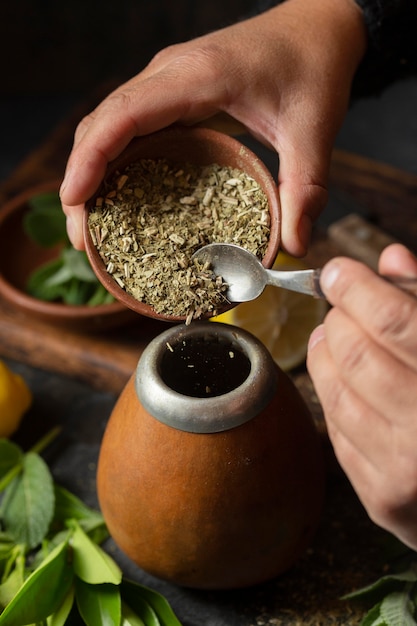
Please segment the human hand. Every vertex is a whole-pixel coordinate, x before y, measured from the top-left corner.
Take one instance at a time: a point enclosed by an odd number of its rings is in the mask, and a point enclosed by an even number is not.
[[[321,286],[333,307],[328,313],[323,325],[313,331],[309,346],[307,366],[323,408],[330,438],[339,461],[371,518],[374,522],[392,533],[413,549],[417,548],[417,299],[393,286],[356,261],[337,258],[328,263],[322,271]],[[385,249],[380,258],[379,273],[417,277],[417,259],[403,246],[395,244]]]
[[[361,12],[354,0],[288,0],[270,11],[192,41],[167,48],[158,54],[143,71],[113,92],[89,115],[78,126],[61,193],[69,237],[76,248],[84,248],[81,216],[84,203],[95,191],[103,178],[107,164],[117,156],[133,137],[148,134],[174,123],[192,124],[223,111],[241,123],[253,135],[276,150],[280,156],[279,190],[282,209],[282,246],[293,255],[304,255],[309,239],[312,222],[324,206],[327,198],[326,186],[331,151],[335,137],[344,117],[348,103],[352,78],[365,50],[366,36]]]

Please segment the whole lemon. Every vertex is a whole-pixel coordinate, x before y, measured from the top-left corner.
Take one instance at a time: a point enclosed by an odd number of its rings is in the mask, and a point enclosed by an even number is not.
[[[32,394],[24,379],[18,374],[13,372],[4,362],[0,360],[0,437],[5,438],[9,437],[17,430],[24,415],[32,403]]]

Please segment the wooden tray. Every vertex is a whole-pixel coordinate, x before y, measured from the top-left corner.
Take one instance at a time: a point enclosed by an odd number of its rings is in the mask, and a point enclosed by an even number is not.
[[[203,593],[179,589],[152,578],[135,568],[120,555],[118,557],[126,573],[144,584],[148,584],[167,595],[185,626],[205,626],[208,622],[222,626],[357,625],[363,615],[363,607],[339,600],[342,594],[370,582],[382,573],[381,541],[386,536],[371,523],[331,454],[330,447],[326,447],[328,462],[328,494],[322,522],[313,545],[289,573],[255,589],[225,594]],[[46,372],[67,376],[68,384],[58,379],[56,395],[62,395],[64,402],[73,393],[85,398],[75,411],[70,411],[66,447],[55,457],[54,470],[76,491],[88,501],[95,498],[94,469],[104,422],[103,402],[107,411],[133,371],[142,350],[151,338],[166,328],[166,324],[138,317],[137,322],[121,330],[92,335],[66,331],[23,317],[0,301],[0,355],[33,368],[40,394],[48,405],[51,381],[40,374]],[[417,240],[417,176],[352,154],[334,151],[331,169],[331,183],[346,191],[366,207],[371,224],[384,231],[384,237],[401,240],[412,248]],[[106,89],[84,103],[49,136],[42,145],[26,158],[7,181],[0,185],[0,203],[31,185],[62,176],[76,123],[104,94]],[[330,257],[345,250],[318,225],[306,261],[312,266],[320,266]],[[320,405],[304,366],[292,373],[293,379],[306,399],[326,442],[324,424]],[[80,381],[88,386],[69,391],[75,385]],[[99,409],[90,407],[100,396]],[[54,414],[60,408],[53,406],[50,410]],[[42,407],[42,420],[46,409]]]

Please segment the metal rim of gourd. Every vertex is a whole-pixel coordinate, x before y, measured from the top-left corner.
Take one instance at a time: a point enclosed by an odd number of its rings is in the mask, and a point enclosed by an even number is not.
[[[165,331],[150,342],[140,357],[135,374],[135,390],[141,404],[147,412],[161,422],[179,430],[196,433],[211,433],[225,431],[241,425],[255,417],[268,405],[276,390],[277,380],[275,363],[265,346],[250,333],[240,328],[215,322],[200,322],[189,325],[175,326]],[[226,393],[212,397],[196,397],[185,395],[174,390],[165,383],[161,374],[161,361],[167,347],[191,338],[222,338],[238,348],[250,361],[250,371],[245,380],[235,388]]]

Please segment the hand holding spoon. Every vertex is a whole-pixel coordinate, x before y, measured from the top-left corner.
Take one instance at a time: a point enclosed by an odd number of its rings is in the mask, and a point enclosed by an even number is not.
[[[267,285],[279,287],[320,298],[326,298],[320,287],[320,269],[295,270],[278,270],[266,269],[254,254],[235,244],[214,243],[202,247],[194,253],[193,258],[197,258],[200,263],[208,263],[215,274],[222,277],[228,285],[226,296],[231,303],[242,302],[253,300],[258,297]],[[390,276],[384,276],[385,279],[412,294],[417,296],[417,279],[404,277]]]

